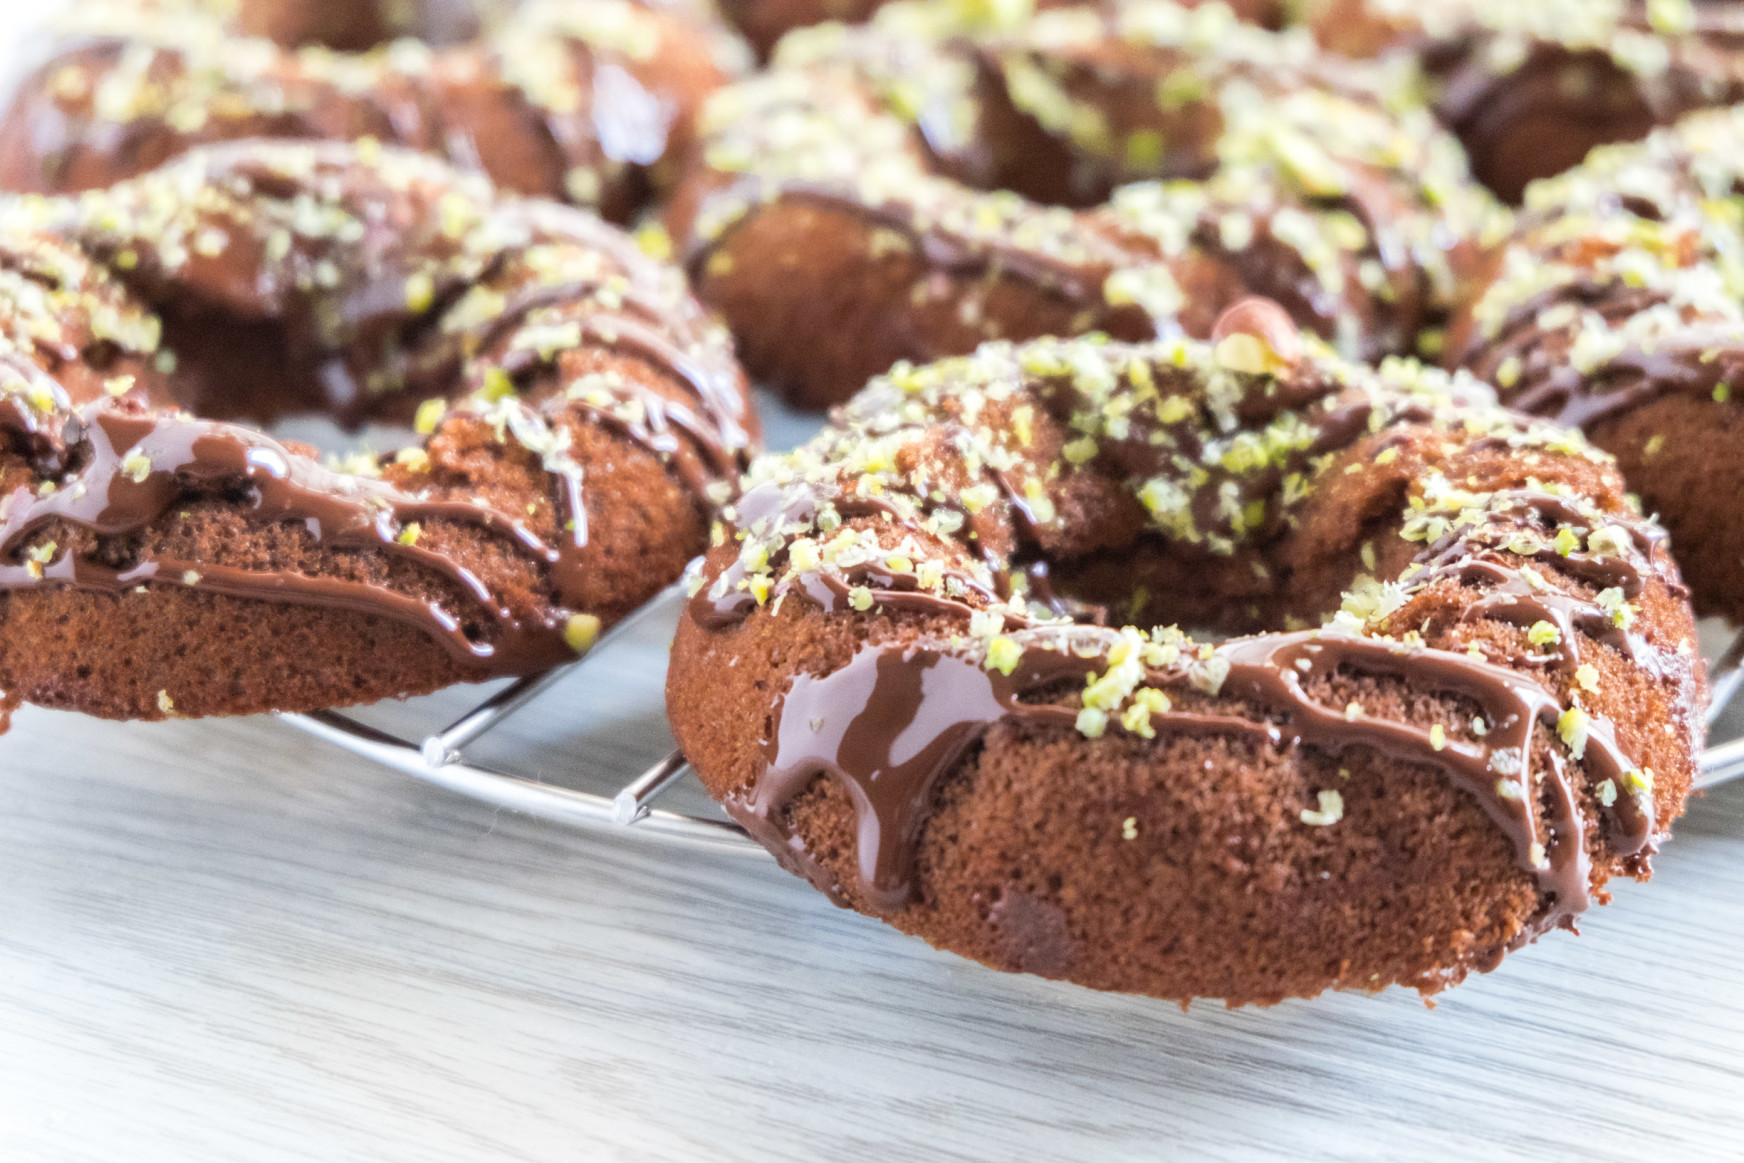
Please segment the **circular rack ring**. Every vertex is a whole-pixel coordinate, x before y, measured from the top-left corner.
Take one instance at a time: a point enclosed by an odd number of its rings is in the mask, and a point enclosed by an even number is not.
[[[279,715],[283,722],[393,770],[493,806],[582,831],[625,830],[683,846],[759,855],[764,852],[739,826],[726,820],[655,808],[653,802],[691,774],[686,758],[675,749],[610,795],[568,788],[474,764],[465,759],[465,749],[594,657],[607,644],[670,604],[681,593],[682,581],[667,589],[604,635],[589,656],[563,668],[524,678],[497,692],[444,729],[416,743],[385,732],[334,711]],[[1708,723],[1715,724],[1744,684],[1744,634],[1742,630],[1712,665]],[[1711,745],[1702,755],[1697,788],[1705,791],[1744,777],[1744,740],[1744,735]]]

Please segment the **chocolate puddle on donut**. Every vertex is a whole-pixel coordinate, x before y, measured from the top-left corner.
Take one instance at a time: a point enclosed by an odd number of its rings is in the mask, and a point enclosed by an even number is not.
[[[1168,998],[1268,1002],[1334,988],[1439,990],[1556,927],[1570,928],[1615,876],[1643,877],[1687,795],[1701,738],[1702,675],[1687,596],[1658,529],[1638,515],[1612,462],[1575,435],[1503,412],[1478,382],[1396,362],[1375,370],[1340,362],[1267,303],[1248,302],[1219,321],[1215,344],[1044,340],[894,373],[872,383],[810,447],[757,461],[716,536],[676,639],[667,697],[676,735],[711,793],[788,867],[840,902],[991,966]],[[1169,621],[1246,636],[1200,643]],[[1057,616],[1099,607],[1108,626]]]
[[[426,692],[454,682],[536,672],[575,658],[610,624],[669,583],[705,544],[709,508],[742,468],[756,428],[730,343],[687,294],[680,273],[644,257],[629,238],[583,212],[509,197],[430,158],[368,146],[241,143],[194,152],[163,169],[81,198],[0,201],[0,687],[8,699],[131,719],[314,708]],[[347,423],[404,416],[427,438],[422,445],[325,465],[309,450],[212,415],[261,419],[312,407]]]

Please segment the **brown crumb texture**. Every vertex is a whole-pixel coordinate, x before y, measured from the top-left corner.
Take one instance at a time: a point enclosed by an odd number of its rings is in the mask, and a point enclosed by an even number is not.
[[[628,238],[584,212],[520,201],[428,158],[363,146],[254,143],[193,152],[170,167],[77,200],[21,199],[0,213],[0,687],[17,700],[124,718],[306,710],[429,691],[450,683],[541,670],[584,654],[605,629],[672,581],[707,542],[709,513],[756,439],[745,386],[726,338],[685,291],[681,274],[646,258]],[[240,422],[314,407],[349,423],[391,416],[416,426],[424,441],[391,454],[324,461],[310,448],[277,442]]]
[[[898,360],[924,361],[968,352],[981,341],[1103,331],[1121,338],[1207,333],[1222,309],[1248,294],[1266,294],[1348,355],[1367,359],[1414,350],[1444,319],[1461,274],[1502,212],[1471,177],[1458,143],[1387,69],[1321,54],[1301,30],[1285,35],[1242,21],[1224,4],[1183,7],[1157,0],[1126,0],[1101,6],[890,3],[861,27],[827,24],[788,35],[768,70],[722,89],[707,101],[684,176],[665,217],[703,298],[725,316],[759,375],[808,408],[840,401]]]
[[[1744,185],[1744,116],[1735,108],[1693,113],[1639,143],[1605,146],[1572,171],[1530,187],[1522,215],[1469,288],[1450,329],[1446,360],[1498,385],[1508,405],[1580,428],[1617,459],[1648,512],[1661,516],[1701,611],[1744,618],[1744,594],[1736,580],[1744,549],[1733,511],[1743,481],[1744,421],[1744,280],[1731,257],[1744,239],[1738,209]]]
[[[0,188],[45,192],[98,189],[156,167],[193,147],[248,138],[368,140],[433,152],[457,165],[484,171],[505,189],[571,201],[623,222],[632,218],[690,141],[696,109],[739,59],[733,36],[698,7],[642,5],[631,0],[532,0],[501,13],[464,4],[292,3],[258,0],[226,5],[183,0],[79,0],[62,18],[58,48],[20,84],[0,125]]]
[[[1685,805],[1701,740],[1703,681],[1687,597],[1658,531],[1638,515],[1614,462],[1575,435],[1497,410],[1475,381],[1399,364],[1376,371],[1338,362],[1311,341],[1293,361],[1276,359],[1282,338],[1227,328],[1218,346],[1044,340],[878,379],[806,450],[758,462],[716,541],[675,643],[667,699],[676,734],[707,787],[790,867],[845,904],[984,964],[1112,990],[1243,1003],[1399,984],[1432,994],[1577,916],[1613,876],[1647,877],[1652,849]],[[1518,685],[1539,708],[1526,724],[1500,717],[1493,682]],[[1259,635],[1200,641],[1165,622]],[[913,832],[886,846],[911,800],[919,795]],[[1296,734],[1316,714],[1331,720],[1313,743]]]

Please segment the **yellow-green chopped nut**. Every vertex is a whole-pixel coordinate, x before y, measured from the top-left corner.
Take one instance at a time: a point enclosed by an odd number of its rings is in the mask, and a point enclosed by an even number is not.
[[[416,447],[409,447],[400,450],[395,456],[395,463],[415,473],[425,473],[431,470],[431,461],[428,454],[424,449]]]
[[[1008,676],[1012,674],[1023,658],[1023,649],[1017,641],[1009,637],[1000,636],[994,638],[988,643],[987,658],[987,667]]]
[[[1155,738],[1157,733],[1152,721],[1154,716],[1168,713],[1172,706],[1170,698],[1162,691],[1152,688],[1142,688],[1134,692],[1131,702],[1121,716],[1121,725],[1130,732],[1147,739]]]
[[[507,371],[500,367],[490,367],[485,371],[483,385],[478,395],[488,402],[494,402],[515,395],[514,383]]]
[[[434,433],[447,412],[447,402],[440,398],[434,398],[422,402],[417,409],[414,420],[414,427],[419,434],[427,436]]]
[[[792,542],[788,548],[789,565],[795,572],[804,573],[816,571],[821,566],[821,556],[816,541],[809,538],[801,538]]]
[[[421,315],[430,309],[435,299],[435,282],[428,272],[415,272],[407,278],[405,285],[405,301],[407,309],[414,315]]]
[[[1074,465],[1082,465],[1096,458],[1098,447],[1096,441],[1088,435],[1067,443],[1062,449],[1062,453],[1067,462]]]
[[[662,225],[655,221],[647,221],[635,233],[635,239],[640,249],[648,256],[659,261],[669,260],[674,252],[671,236]]]
[[[568,617],[564,627],[564,638],[567,645],[578,655],[584,655],[589,652],[598,640],[602,626],[601,620],[596,616],[589,614],[578,614]]]
[[[1558,734],[1576,760],[1583,758],[1590,727],[1589,718],[1584,710],[1577,706],[1569,708],[1559,716],[1556,727]]]
[[[1101,737],[1106,730],[1108,719],[1106,712],[1085,706],[1079,713],[1076,720],[1076,729],[1087,738],[1095,739]]]
[[[1528,641],[1535,646],[1544,646],[1554,644],[1561,640],[1561,633],[1557,626],[1548,621],[1541,620],[1532,624],[1527,633]]]
[[[1303,809],[1300,814],[1301,821],[1306,825],[1320,827],[1330,826],[1340,821],[1344,814],[1344,801],[1341,793],[1333,788],[1317,792],[1318,809]]]

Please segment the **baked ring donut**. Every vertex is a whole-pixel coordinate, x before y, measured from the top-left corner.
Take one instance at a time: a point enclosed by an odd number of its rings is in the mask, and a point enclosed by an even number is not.
[[[953,23],[951,6],[889,5],[867,28],[822,27],[788,37],[772,71],[718,92],[705,109],[699,159],[668,208],[668,225],[702,298],[729,321],[749,371],[808,407],[840,401],[898,360],[922,361],[969,351],[982,341],[1102,331],[1128,340],[1183,331],[1203,337],[1222,309],[1248,293],[1265,293],[1354,357],[1410,350],[1450,309],[1461,263],[1501,209],[1470,182],[1457,143],[1371,71],[1320,54],[1304,31],[1281,35],[1238,22],[1222,4],[1189,9],[1161,0],[1126,0],[1103,7],[1051,8],[1009,27]]]
[[[477,36],[486,18],[500,15],[501,4],[491,0],[419,0],[414,4],[397,0],[167,0],[175,5],[201,7],[228,20],[238,34],[249,37],[260,37],[289,48],[316,46],[339,52],[363,52],[397,37],[412,37],[433,44],[452,44]]]
[[[79,0],[68,15],[65,46],[23,81],[0,125],[0,189],[61,193],[108,186],[199,144],[256,137],[348,139],[368,138],[436,153],[464,168],[483,170],[504,189],[571,201],[623,222],[639,211],[662,167],[686,145],[700,100],[725,76],[709,31],[690,19],[626,0],[529,0],[482,38],[443,48],[404,37],[367,52],[342,52],[304,39],[330,33],[343,44],[383,32],[380,4],[283,6],[260,0]],[[247,28],[287,37],[291,47],[243,34]],[[441,5],[419,3],[414,11],[427,14]],[[323,18],[340,8],[339,22]]]
[[[793,29],[831,22],[864,23],[890,0],[722,0],[723,11],[763,57],[768,56],[782,36]],[[1225,4],[1243,19],[1274,28],[1283,22],[1288,5],[1282,0],[1209,0]],[[1018,0],[995,0],[982,6],[991,12],[1021,12],[1031,7],[1041,9],[1066,6],[1059,0]],[[961,0],[947,0],[965,9],[976,6]],[[1187,0],[1188,7],[1207,0]]]
[[[1307,347],[1275,305],[1253,300],[1224,316],[1216,346],[1176,339],[1137,346],[1081,340],[1005,345],[874,381],[810,447],[758,461],[708,556],[676,637],[667,700],[678,739],[710,792],[787,866],[842,903],[989,966],[1167,998],[1263,1003],[1333,988],[1439,990],[1580,914],[1614,876],[1646,877],[1651,853],[1685,803],[1701,738],[1704,685],[1686,596],[1656,528],[1639,517],[1612,462],[1573,433],[1502,411],[1479,383],[1398,361],[1372,371]],[[1153,619],[1275,631],[1212,644],[1151,626]]]
[[[1554,175],[1580,162],[1595,145],[1635,139],[1693,109],[1744,101],[1744,13],[1737,5],[1711,0],[1596,0],[1559,4],[1488,0],[1436,0],[1431,4],[1396,0],[1304,0],[1299,14],[1330,49],[1356,57],[1401,52],[1422,64],[1431,105],[1469,150],[1473,173],[1506,201],[1517,202],[1532,179]]]
[[[489,184],[422,155],[335,143],[245,143],[205,148],[101,193],[0,202],[0,687],[9,708],[23,701],[120,719],[237,714],[352,704],[550,667],[585,652],[601,629],[649,599],[707,545],[711,491],[735,480],[753,435],[746,388],[727,339],[687,294],[680,272],[647,259],[626,236],[580,210],[498,195]],[[350,419],[413,414],[423,445],[333,464],[226,418],[323,408]]]
[[[1448,358],[1500,387],[1508,405],[1585,429],[1595,443],[1616,455],[1647,509],[1661,514],[1700,609],[1744,622],[1744,587],[1738,582],[1744,539],[1732,502],[1744,492],[1744,161],[1744,108],[1698,112],[1641,142],[1597,149],[1582,167],[1530,187],[1518,229],[1494,257],[1487,277],[1476,280],[1450,334]]]

